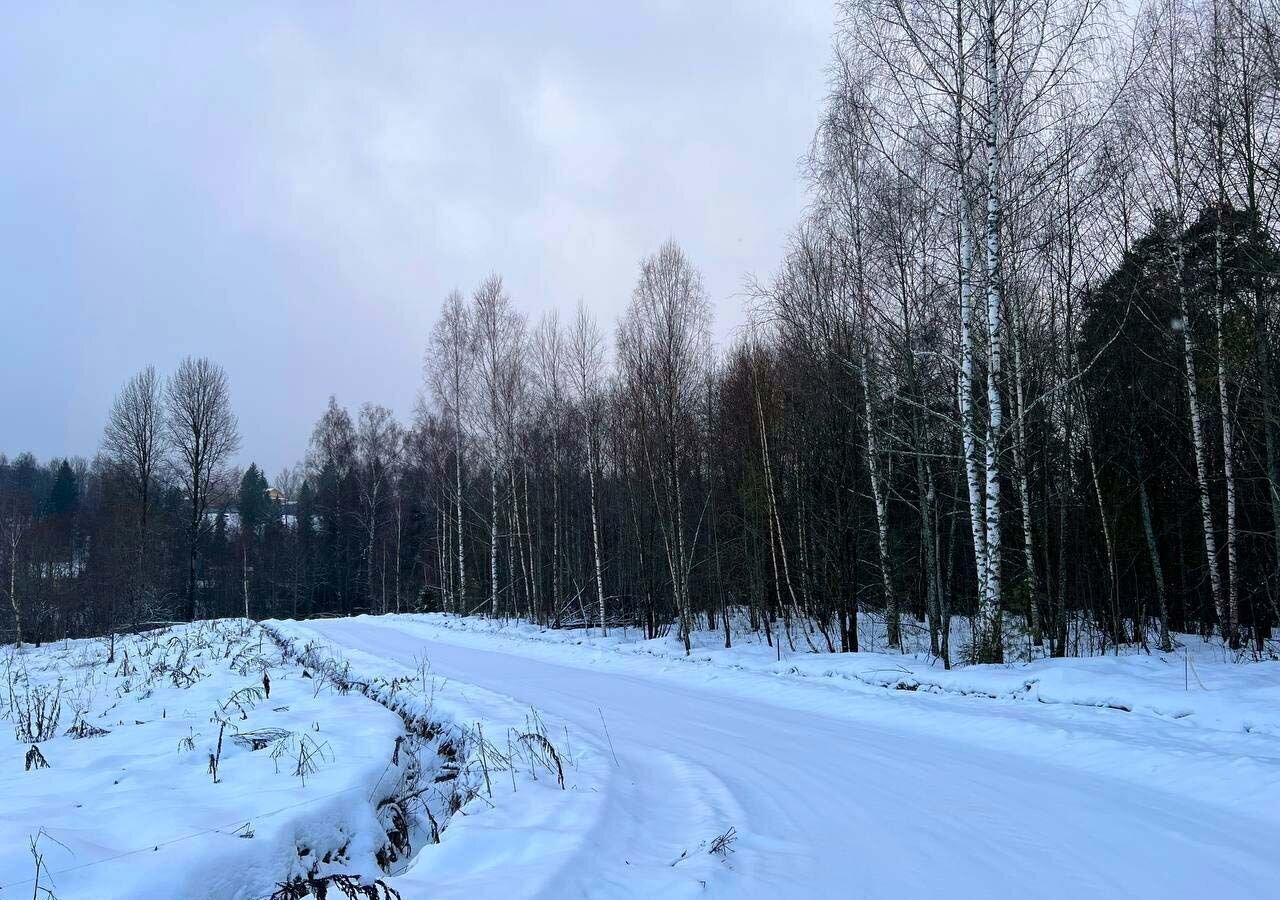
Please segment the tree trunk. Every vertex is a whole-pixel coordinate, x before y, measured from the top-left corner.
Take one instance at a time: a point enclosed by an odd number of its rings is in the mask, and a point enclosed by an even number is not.
[[[1183,281],[1184,256],[1180,226],[1174,240],[1175,272],[1178,289],[1183,341],[1184,373],[1188,397],[1188,412],[1191,424],[1203,536],[1213,604],[1224,634],[1229,630],[1229,612],[1225,605],[1219,567],[1217,542],[1214,529],[1209,481],[1208,464],[1195,363],[1195,344],[1190,310]]]
[[[860,359],[864,398],[864,422],[866,437],[866,459],[871,483],[877,523],[877,541],[885,600],[886,630],[887,644],[891,647],[901,648],[900,618],[896,594],[893,587],[891,558],[888,533],[889,528],[886,490],[880,471],[880,462],[873,418],[872,387],[870,380],[868,338],[863,336]]]
[[[1215,325],[1217,352],[1217,376],[1223,448],[1223,466],[1226,494],[1227,592],[1227,617],[1221,623],[1223,637],[1233,649],[1239,647],[1239,603],[1237,537],[1237,501],[1234,456],[1234,437],[1226,362],[1226,351],[1223,333],[1224,306],[1223,237],[1222,221],[1225,190],[1221,186],[1221,172],[1219,172],[1220,198],[1215,220]]]
[[[1040,595],[1035,552],[1030,489],[1029,485],[1025,414],[1026,403],[1024,390],[1025,374],[1022,361],[1020,334],[1022,323],[1016,312],[1018,304],[1014,302],[1016,329],[1012,339],[1014,354],[1014,374],[1016,409],[1014,418],[1013,455],[1021,510],[1024,559],[1026,568],[1028,615],[1032,641],[1037,647],[1041,646],[1043,639],[1040,611]]]
[[[15,644],[20,649],[23,645],[23,635],[20,608],[16,592],[17,552],[20,539],[17,522],[13,522],[11,526],[14,530],[10,538],[10,573],[9,596],[12,609],[15,631]]]
[[[249,592],[249,580],[247,559],[248,555],[248,546],[247,539],[242,540],[242,578],[244,617],[247,621],[250,617]],[[242,522],[242,531],[244,526]]]
[[[496,461],[491,464],[490,481],[491,487],[490,556],[490,612],[491,618],[497,618],[498,610],[497,596],[498,592],[498,531],[497,518],[498,514],[497,489],[497,465]]]
[[[1001,198],[999,181],[1000,141],[999,128],[1000,104],[995,13],[993,5],[987,21],[987,89],[986,118],[987,173],[986,255],[988,348],[985,523],[987,567],[985,581],[986,592],[980,605],[979,626],[982,632],[978,656],[980,662],[1003,662],[1001,614],[1001,492],[1000,447],[1003,435],[1003,412],[1000,384],[1002,373],[1001,305],[1002,301],[1000,232]]]
[[[1214,0],[1212,7],[1212,51],[1210,57],[1212,90],[1213,156],[1216,187],[1214,231],[1214,259],[1215,293],[1214,312],[1217,353],[1217,377],[1223,446],[1223,470],[1226,493],[1227,615],[1221,622],[1222,636],[1233,649],[1239,646],[1239,606],[1236,507],[1236,485],[1234,463],[1234,440],[1223,329],[1225,298],[1223,246],[1224,242],[1223,217],[1227,208],[1225,142],[1226,123],[1225,118],[1223,63],[1224,51],[1218,1]]]
[[[1168,614],[1165,581],[1157,543],[1153,527],[1146,481],[1141,470],[1138,477],[1139,497],[1144,532],[1152,567],[1155,584],[1160,621],[1159,634],[1159,650],[1166,652],[1170,651],[1172,647],[1168,624]]]
[[[401,613],[401,576],[402,528],[402,501],[397,498],[396,509],[396,533],[393,588],[394,592],[396,613]]]
[[[193,515],[189,537],[189,559],[187,589],[187,620],[194,622],[197,616],[196,599],[196,577],[199,525],[199,518]]]
[[[602,575],[598,521],[596,488],[595,467],[593,459],[593,434],[588,434],[588,466],[590,497],[590,508],[592,535],[592,545],[599,617],[602,635],[606,635],[606,611]]]
[[[979,605],[987,595],[986,578],[988,570],[986,532],[983,522],[983,491],[979,473],[974,402],[974,364],[975,336],[973,332],[969,275],[971,264],[972,250],[966,214],[961,200],[958,241],[960,258],[958,269],[960,308],[960,341],[961,361],[958,378],[958,404],[968,497],[969,514],[978,584]],[[957,189],[963,195],[962,178]]]
[[[460,415],[457,415],[455,423],[455,490],[457,533],[457,574],[458,578],[456,599],[457,609],[461,612],[466,610],[464,543],[464,528],[462,495],[463,491],[461,469],[461,438]]]

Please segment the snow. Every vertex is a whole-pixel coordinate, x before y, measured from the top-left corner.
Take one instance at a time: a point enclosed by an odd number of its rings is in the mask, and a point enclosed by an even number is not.
[[[1186,721],[1187,726],[1234,732],[1257,732],[1280,738],[1280,661],[1236,665],[1220,643],[1182,634],[1174,653],[1142,652],[1127,648],[1121,654],[1033,660],[1002,666],[962,666],[948,670],[925,652],[910,654],[875,652],[835,654],[796,651],[767,646],[763,638],[735,632],[735,647],[725,650],[722,632],[695,632],[693,653],[686,657],[683,644],[673,637],[644,640],[633,630],[600,637],[598,630],[548,630],[520,622],[502,623],[484,619],[429,615],[410,618],[456,636],[450,640],[467,643],[467,635],[487,635],[481,645],[504,639],[555,644],[761,673],[851,681],[870,687],[1114,709]],[[876,645],[876,620],[863,621],[863,631]],[[952,646],[962,644],[963,632],[958,630]],[[803,638],[795,637],[797,648],[804,648]]]
[[[788,654],[780,661],[757,642],[716,650],[717,633],[703,633],[690,659],[673,639],[646,641],[431,615],[332,620],[288,626],[324,638],[370,664],[394,667],[425,654],[450,683],[506,695],[565,727],[586,762],[576,772],[579,791],[599,795],[548,834],[523,822],[485,825],[491,842],[537,848],[540,875],[509,875],[484,856],[451,859],[447,867],[424,855],[408,877],[435,895],[458,896],[480,884],[505,897],[774,896],[893,896],[927,892],[959,897],[1183,896],[1212,889],[1218,895],[1268,895],[1280,875],[1273,839],[1280,819],[1280,751],[1275,732],[1280,665],[1215,662],[1207,645],[1192,657],[1198,679],[1186,690],[1182,658],[1136,655],[942,671],[917,659],[887,654]],[[730,826],[740,837],[726,861],[698,849]],[[669,863],[687,850],[690,865]]]
[[[25,771],[26,742],[0,741],[0,796],[5,797],[0,832],[0,894],[31,895],[35,871],[28,840],[43,830],[38,846],[49,874],[40,880],[60,898],[249,898],[269,895],[278,881],[305,871],[313,860],[299,857],[299,849],[346,850],[337,870],[381,875],[373,858],[383,838],[373,804],[394,786],[397,769],[388,765],[402,727],[396,714],[356,694],[341,695],[283,662],[260,630],[241,622],[217,622],[117,640],[113,664],[105,641],[71,641],[53,646],[5,651],[0,678],[14,686],[2,709],[14,725],[13,703],[42,685],[63,690],[61,721],[54,737],[38,744],[51,768]],[[290,737],[257,751],[237,744],[232,735],[265,728],[282,729]],[[226,721],[217,785],[207,770],[220,731],[215,714]],[[78,739],[64,732],[78,719],[110,733]],[[299,748],[316,752],[315,771],[303,777],[295,774]],[[264,666],[271,676],[270,698],[259,696]],[[243,689],[244,716],[227,698]]]
[[[277,882],[308,869],[299,847],[344,851],[323,870],[384,879],[406,898],[725,897],[1080,897],[1270,896],[1280,877],[1274,843],[1280,820],[1280,662],[1233,663],[1213,644],[1185,637],[1179,651],[943,669],[924,654],[782,652],[740,633],[727,651],[720,632],[698,632],[691,656],[671,637],[643,641],[634,631],[555,630],[432,614],[268,623],[208,623],[120,640],[111,666],[102,640],[0,652],[0,666],[27,673],[19,688],[62,683],[65,709],[57,737],[39,743],[52,768],[23,771],[27,743],[0,741],[0,894],[29,895],[33,866],[27,840],[44,828],[40,845],[58,897],[265,898]],[[458,813],[435,806],[444,826],[439,845],[414,832],[413,857],[384,870],[374,861],[387,829],[376,808],[402,778],[390,757],[408,722],[428,718],[461,746]],[[272,676],[271,698],[221,715],[242,730],[277,727],[327,743],[324,761],[305,783],[269,756],[225,741],[217,786],[206,769],[218,726],[209,720],[233,691],[260,684],[263,664]],[[563,764],[563,790],[551,766],[521,747],[521,734],[543,734]],[[109,735],[79,739],[65,735],[74,704]],[[173,684],[172,671],[183,646],[202,676],[188,688]],[[709,853],[715,838],[732,828],[737,837],[726,853]],[[337,673],[360,690],[339,692],[325,674]],[[439,767],[439,734],[424,762]],[[139,672],[119,673],[125,649]],[[179,752],[179,740],[194,733],[195,750]]]

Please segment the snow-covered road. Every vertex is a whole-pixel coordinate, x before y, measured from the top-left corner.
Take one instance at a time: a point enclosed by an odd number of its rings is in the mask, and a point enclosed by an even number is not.
[[[319,635],[361,666],[401,675],[426,655],[434,672],[479,708],[509,697],[512,708],[534,706],[588,763],[569,775],[574,791],[543,811],[520,809],[536,797],[506,797],[486,826],[478,815],[450,826],[445,843],[422,856],[400,886],[406,896],[533,897],[721,896],[726,897],[1092,897],[1274,896],[1280,885],[1275,814],[1259,817],[1205,797],[1250,791],[1248,766],[1233,773],[1233,759],[1198,752],[1196,745],[1146,746],[1126,713],[995,702],[891,692],[829,690],[820,684],[743,672],[712,672],[681,664],[500,640],[483,647],[476,640],[404,618],[362,618],[289,625],[298,636]],[[732,825],[739,833],[736,850],[725,863],[698,847]],[[1109,759],[1117,772],[1142,767],[1124,780],[1107,773]]]

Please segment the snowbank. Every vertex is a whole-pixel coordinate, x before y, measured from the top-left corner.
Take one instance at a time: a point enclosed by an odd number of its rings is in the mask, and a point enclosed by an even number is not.
[[[667,661],[779,675],[848,681],[857,686],[969,696],[976,698],[1098,707],[1180,721],[1188,727],[1280,737],[1280,661],[1234,662],[1216,644],[1193,635],[1178,635],[1178,648],[1171,653],[1127,651],[1120,655],[1042,659],[998,665],[971,665],[945,670],[939,661],[923,653],[869,652],[838,654],[806,651],[803,639],[796,637],[796,652],[776,637],[771,648],[760,635],[735,633],[732,648],[725,649],[723,632],[702,630],[694,633],[690,655],[673,635],[649,640],[633,629],[601,636],[597,630],[564,630],[544,628],[526,623],[432,613],[399,617],[424,624],[460,640],[476,635],[481,646],[505,639],[577,647],[583,650],[652,657]],[[874,631],[874,623],[867,622],[863,631]]]
[[[38,876],[30,840],[42,858],[40,886],[51,887],[59,898],[258,898],[270,895],[280,881],[308,874],[353,873],[369,881],[384,874],[381,863],[404,852],[390,846],[384,800],[395,793],[411,763],[408,752],[393,760],[404,727],[393,712],[355,693],[342,693],[287,661],[259,627],[240,621],[217,621],[118,638],[113,649],[107,640],[71,641],[41,648],[5,649],[0,659],[3,725],[21,733],[29,711],[40,709],[57,723],[41,734],[0,741],[0,889],[29,896]],[[49,766],[23,766],[32,745]]]

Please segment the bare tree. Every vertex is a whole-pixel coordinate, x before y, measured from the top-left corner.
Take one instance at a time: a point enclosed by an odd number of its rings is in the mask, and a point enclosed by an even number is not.
[[[237,420],[231,409],[228,381],[224,369],[206,358],[186,357],[165,385],[165,429],[172,452],[174,469],[189,502],[188,539],[188,567],[186,616],[193,621],[197,618],[196,589],[197,561],[211,494],[223,481],[226,464],[240,446]]]
[[[161,383],[154,367],[148,366],[127,381],[115,398],[104,433],[103,448],[109,459],[125,476],[136,493],[138,522],[136,554],[136,565],[132,573],[133,583],[131,600],[135,619],[142,609],[142,594],[146,591],[145,574],[148,570],[146,551],[148,528],[154,482],[165,453],[167,437],[164,420],[164,406]],[[114,627],[114,613],[110,624]]]
[[[405,533],[405,519],[412,501],[408,495],[410,487],[408,472],[415,449],[415,439],[412,428],[406,428],[397,424],[394,430],[395,452],[391,462],[390,483],[390,497],[394,534],[394,546],[393,593],[396,614],[402,611],[403,544]]]
[[[276,476],[272,485],[283,494],[286,499],[296,500],[305,477],[304,467],[300,465],[285,465]]]
[[[378,404],[364,403],[359,413],[356,431],[355,473],[360,499],[358,516],[366,541],[366,579],[369,604],[374,604],[375,544],[378,530],[387,515],[386,507],[402,447],[402,431],[389,409]]]
[[[525,322],[514,309],[503,287],[501,277],[495,274],[487,278],[476,291],[473,300],[473,319],[477,350],[477,367],[482,398],[477,405],[479,424],[485,436],[485,446],[490,472],[490,614],[497,616],[499,587],[498,572],[499,537],[498,532],[498,474],[505,466],[510,481],[512,505],[516,502],[514,465],[517,417],[523,398],[525,366]],[[512,518],[513,531],[519,519],[516,513]]]
[[[639,278],[618,333],[618,354],[629,394],[637,416],[641,448],[662,535],[663,547],[685,650],[691,651],[692,609],[689,586],[696,540],[686,521],[686,474],[697,439],[706,368],[710,360],[709,330],[710,310],[701,277],[679,246],[669,239],[655,254],[642,260]]]
[[[552,601],[557,607],[563,600],[563,555],[562,490],[561,434],[565,416],[566,373],[565,338],[557,312],[553,309],[541,319],[535,332],[533,346],[536,365],[538,397],[551,438],[552,526]]]
[[[347,614],[352,612],[354,589],[346,565],[349,558],[347,523],[352,517],[353,500],[348,489],[356,456],[356,431],[349,412],[331,395],[324,413],[313,428],[307,456],[307,467],[313,477],[316,492],[315,500],[326,542],[333,556],[332,562],[340,569],[331,585],[337,595],[339,607]]]
[[[580,301],[569,341],[573,387],[585,426],[587,447],[586,462],[588,473],[591,528],[591,539],[598,612],[602,635],[606,633],[606,610],[602,571],[597,491],[597,473],[599,466],[599,409],[604,366],[604,350],[603,335],[584,304]]]
[[[31,515],[21,513],[16,509],[6,509],[0,521],[0,532],[3,536],[3,549],[6,553],[8,573],[8,597],[11,607],[15,633],[15,643],[20,649],[23,645],[23,635],[22,620],[17,588],[17,577],[19,565],[19,551],[23,541],[31,526]]]
[[[1181,336],[1183,371],[1194,452],[1204,546],[1213,603],[1226,636],[1230,618],[1220,572],[1219,551],[1213,516],[1210,467],[1204,412],[1196,366],[1198,346],[1185,277],[1186,253],[1183,236],[1188,222],[1188,210],[1193,201],[1191,162],[1197,96],[1184,88],[1193,81],[1192,38],[1188,12],[1183,0],[1164,0],[1144,9],[1140,32],[1149,61],[1140,74],[1139,94],[1145,100],[1143,137],[1146,141],[1146,165],[1143,169],[1152,203],[1168,207],[1173,218],[1171,248],[1180,319],[1176,324]]]
[[[469,312],[461,292],[454,290],[448,296],[431,336],[426,366],[430,383],[443,417],[451,424],[453,433],[454,512],[456,517],[457,586],[452,599],[458,612],[465,608],[466,586],[463,498],[463,419],[472,393],[469,379],[475,363],[475,340]]]

